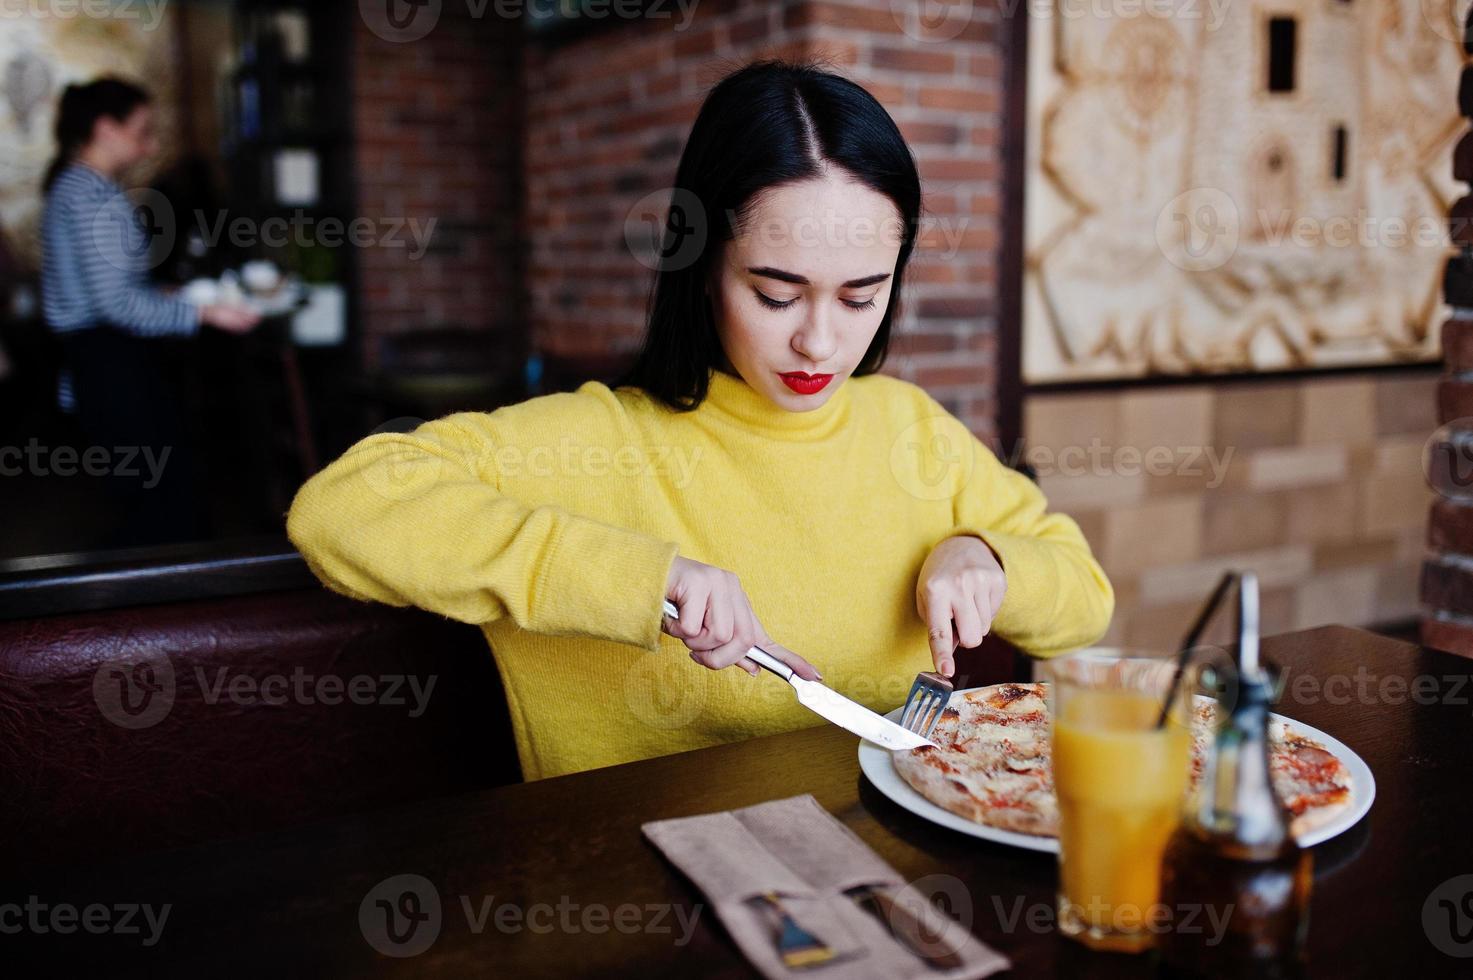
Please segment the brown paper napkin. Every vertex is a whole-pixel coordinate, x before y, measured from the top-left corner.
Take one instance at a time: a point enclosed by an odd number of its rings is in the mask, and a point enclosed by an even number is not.
[[[934,906],[809,794],[728,811],[644,823],[643,834],[701,890],[747,959],[770,980],[841,978],[964,980],[984,977],[1010,966],[1009,961]],[[959,968],[935,969],[893,938],[884,925],[843,892],[858,885],[878,886],[920,917],[927,930],[961,955]],[[791,918],[837,953],[828,963],[791,970],[781,961],[770,917],[747,900],[774,891]]]

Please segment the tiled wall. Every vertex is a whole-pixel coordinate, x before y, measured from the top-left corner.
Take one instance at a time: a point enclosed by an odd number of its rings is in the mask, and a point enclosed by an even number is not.
[[[1365,625],[1405,621],[1419,615],[1417,584],[1431,494],[1423,476],[1422,451],[1434,424],[1436,375],[1417,370],[1305,380],[1233,382],[1031,396],[1025,404],[1025,442],[1051,506],[1077,519],[1117,590],[1117,611],[1105,643],[1158,646],[1177,642],[1222,571],[1231,568],[1253,570],[1260,577],[1264,634],[1334,623]],[[1222,640],[1232,617],[1223,617],[1212,638]]]

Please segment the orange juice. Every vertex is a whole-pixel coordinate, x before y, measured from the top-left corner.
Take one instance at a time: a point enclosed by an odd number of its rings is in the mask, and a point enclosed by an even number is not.
[[[1060,812],[1060,895],[1061,929],[1096,948],[1138,951],[1152,945],[1152,923],[1158,915],[1161,859],[1167,841],[1177,824],[1188,779],[1190,735],[1175,714],[1160,731],[1154,728],[1162,703],[1157,693],[1126,688],[1076,688],[1060,694],[1053,723],[1053,774]]]

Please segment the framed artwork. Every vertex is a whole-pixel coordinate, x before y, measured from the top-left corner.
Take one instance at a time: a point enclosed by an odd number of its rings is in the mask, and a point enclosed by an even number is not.
[[[1452,148],[1465,129],[1455,95],[1465,59],[1460,42],[1464,0],[1341,0],[1114,0],[1103,5],[1051,0],[1028,17],[1023,172],[1021,382],[1030,387],[1084,382],[1423,363],[1438,359],[1442,271],[1449,253],[1448,210],[1463,192],[1451,176]]]

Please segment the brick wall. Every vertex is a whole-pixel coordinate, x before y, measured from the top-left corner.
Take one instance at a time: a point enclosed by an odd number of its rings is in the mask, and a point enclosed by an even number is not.
[[[978,4],[961,33],[938,39],[916,21],[918,7],[871,2],[708,0],[681,31],[670,18],[611,22],[569,40],[526,40],[517,61],[505,21],[443,26],[417,44],[390,45],[360,30],[358,119],[365,213],[440,215],[454,234],[416,267],[397,254],[370,255],[363,268],[369,333],[379,336],[454,317],[494,334],[512,327],[544,351],[568,358],[631,352],[641,339],[652,276],[626,245],[623,227],[638,201],[667,187],[701,98],[724,73],[759,56],[819,57],[870,90],[895,117],[921,165],[926,213],[887,372],[921,383],[981,436],[995,436],[1003,26],[993,5]],[[1107,642],[1154,645],[1176,641],[1222,568],[1253,567],[1263,580],[1265,633],[1335,622],[1369,624],[1415,617],[1429,493],[1422,478],[1421,451],[1433,422],[1435,378],[1417,371],[1316,379],[1180,385],[1028,398],[1023,433],[1034,451],[1054,460],[1040,480],[1053,505],[1076,516],[1118,588],[1117,615]],[[1069,476],[1059,470],[1057,453],[1073,445],[1088,454],[1092,442],[1111,451],[1107,472]],[[1158,475],[1127,471],[1154,446],[1171,448],[1173,469]],[[1224,460],[1220,483],[1189,470],[1190,451]],[[520,249],[508,241],[518,208],[506,197],[520,198]],[[1473,572],[1463,585],[1473,623]],[[1473,275],[1469,272],[1468,324],[1473,331]],[[1466,549],[1473,554],[1473,521],[1464,521]],[[512,110],[522,98],[519,140]]]
[[[1105,643],[1156,646],[1178,643],[1220,574],[1230,568],[1253,570],[1260,579],[1264,635],[1332,623],[1367,625],[1413,620],[1419,613],[1417,578],[1431,493],[1423,477],[1422,452],[1433,423],[1435,377],[1424,370],[1317,379],[1198,384],[1108,392],[1030,396],[1025,406],[1024,432],[1050,504],[1076,517],[1117,590],[1117,611]],[[1223,616],[1209,640],[1226,641],[1232,616]]]
[[[358,215],[378,221],[437,221],[427,253],[416,259],[409,248],[380,245],[357,250],[360,311],[366,366],[373,367],[385,336],[444,327],[486,332],[488,344],[505,346],[508,357],[521,358],[523,322],[518,233],[520,150],[520,23],[514,19],[469,16],[470,4],[446,3],[435,28],[422,38],[401,44],[381,37],[354,10],[354,114]]]
[[[526,65],[527,114],[525,196],[527,209],[528,301],[534,340],[539,347],[566,356],[633,349],[641,339],[652,274],[633,256],[622,236],[626,217],[642,197],[670,185],[686,135],[705,92],[729,70],[761,56],[818,56],[869,90],[896,119],[919,161],[928,213],[905,286],[905,306],[886,372],[920,382],[980,435],[992,435],[996,411],[994,380],[998,230],[1000,61],[995,10],[979,3],[964,30],[947,40],[927,38],[907,3],[902,25],[887,3],[802,2],[783,4],[723,0],[699,4],[690,25],[678,31],[670,20],[646,19],[614,24],[569,44],[529,44]]]
[[[1422,569],[1421,597],[1428,610],[1422,624],[1422,640],[1427,644],[1473,657],[1473,480],[1464,474],[1473,464],[1473,444],[1455,436],[1433,443],[1429,471],[1438,493],[1429,514],[1427,536],[1430,554]],[[1467,224],[1473,213],[1473,196],[1465,196],[1453,205],[1451,232],[1459,251],[1447,264],[1443,296],[1454,311],[1441,330],[1446,371],[1437,388],[1438,422],[1466,435],[1473,429],[1473,236]],[[1473,133],[1465,133],[1454,151],[1453,178],[1466,183],[1473,182]],[[1464,116],[1473,115],[1473,67],[1465,67],[1456,98]],[[1473,55],[1473,9],[1468,11],[1469,27],[1464,31],[1465,51]]]

